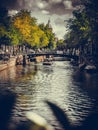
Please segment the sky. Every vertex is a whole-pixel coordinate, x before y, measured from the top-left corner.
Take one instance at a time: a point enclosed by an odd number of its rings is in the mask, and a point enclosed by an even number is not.
[[[60,39],[64,38],[64,36],[66,32],[66,22],[63,21],[67,20],[72,17],[72,11],[80,4],[79,0],[0,0],[0,6],[1,6],[5,7],[11,11],[9,11],[11,15],[15,14],[18,10],[22,9],[26,9],[31,11],[32,13],[31,12],[32,17],[36,17],[37,19],[38,24],[41,23],[45,23],[45,24],[50,20],[52,28],[53,28],[53,32],[55,33],[56,37],[58,37]]]

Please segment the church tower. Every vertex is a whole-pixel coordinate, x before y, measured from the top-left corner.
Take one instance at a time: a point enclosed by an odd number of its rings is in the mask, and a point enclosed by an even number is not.
[[[46,25],[48,28],[49,29],[52,31],[52,28],[50,19],[49,19],[47,24]]]

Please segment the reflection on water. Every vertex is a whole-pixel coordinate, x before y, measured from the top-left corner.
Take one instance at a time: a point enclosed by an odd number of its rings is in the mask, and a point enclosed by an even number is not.
[[[70,65],[71,64],[67,61],[55,61],[52,66],[44,66],[41,64],[32,65],[23,67],[24,66],[21,66],[13,67],[7,70],[0,72],[0,87],[6,87],[16,92],[18,96],[17,101],[17,102],[13,111],[13,118],[18,119],[24,119],[24,116],[27,111],[32,111],[36,112],[47,119],[47,120],[51,122],[52,126],[58,124],[55,122],[57,122],[51,111],[45,103],[44,100],[49,100],[55,102],[65,111],[66,111],[70,120],[73,124],[81,124],[81,120],[82,122],[88,115],[91,111],[96,111],[97,107],[97,103],[98,95],[97,96],[98,90],[98,75],[96,74],[91,75],[86,73],[80,72],[78,72],[76,68]],[[92,108],[96,106],[95,110]]]

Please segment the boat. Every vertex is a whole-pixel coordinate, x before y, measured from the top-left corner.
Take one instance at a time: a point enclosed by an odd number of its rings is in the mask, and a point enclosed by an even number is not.
[[[88,65],[84,68],[86,72],[91,73],[96,72],[96,66],[94,65]]]
[[[80,63],[79,66],[79,70],[82,70],[80,71],[84,70],[85,66],[86,68],[86,63],[84,62],[82,63]]]
[[[51,59],[47,58],[45,60],[44,58],[43,65],[52,65],[53,63]]]

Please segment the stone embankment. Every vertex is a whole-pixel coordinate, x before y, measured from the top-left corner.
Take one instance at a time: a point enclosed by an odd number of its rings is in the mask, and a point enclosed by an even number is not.
[[[4,69],[7,69],[13,66],[15,66],[15,65],[27,65],[27,64],[30,64],[30,59],[27,59],[27,57],[25,55],[18,55],[18,56],[14,56],[9,58],[9,60],[0,60],[0,71],[4,70]],[[38,56],[33,58],[33,59],[35,59],[35,61],[33,61],[33,62],[41,62],[44,61],[45,58],[46,58],[46,56]],[[32,57],[31,60],[32,60]],[[31,62],[32,62],[32,61]]]
[[[3,69],[8,69],[8,68],[16,65],[16,57],[12,57],[7,61],[1,60],[0,63],[0,71],[5,70]]]

